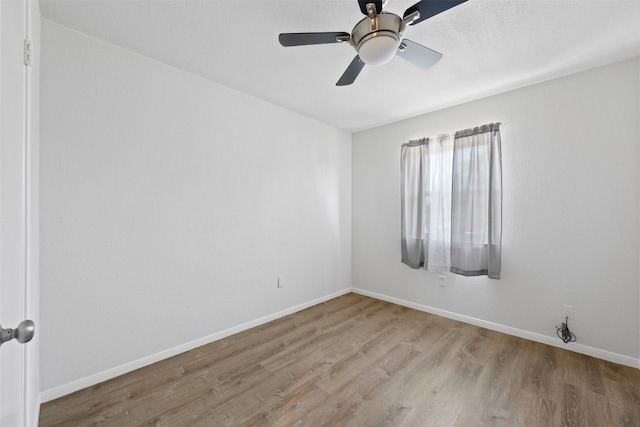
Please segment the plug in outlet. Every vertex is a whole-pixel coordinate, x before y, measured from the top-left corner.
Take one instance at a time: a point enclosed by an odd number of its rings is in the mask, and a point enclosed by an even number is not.
[[[565,304],[563,304],[563,313],[564,311],[563,319],[566,317],[571,320],[574,320],[574,306]]]
[[[277,282],[277,287],[279,288],[283,288],[284,286],[284,278],[283,276],[279,276]]]

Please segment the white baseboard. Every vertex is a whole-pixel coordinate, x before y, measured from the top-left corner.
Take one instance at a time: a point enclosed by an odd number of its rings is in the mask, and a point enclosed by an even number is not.
[[[142,358],[98,373],[55,388],[44,391],[40,394],[41,402],[44,403],[105,381],[168,358],[246,330],[269,322],[310,307],[351,292],[351,288],[344,289],[286,309],[236,326],[213,334]]]
[[[553,337],[511,327],[455,313],[408,301],[378,293],[356,288],[352,288],[352,292],[422,311],[492,330],[537,342],[598,358],[615,363],[640,369],[640,359],[638,359],[604,350],[591,347],[576,343],[570,343],[566,344]]]

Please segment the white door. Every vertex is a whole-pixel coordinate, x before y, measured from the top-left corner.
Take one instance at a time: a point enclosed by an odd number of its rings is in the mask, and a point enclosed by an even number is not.
[[[16,335],[17,329],[21,332],[16,338],[25,337],[24,331],[17,326],[28,317],[37,318],[37,276],[37,181],[37,163],[33,162],[37,149],[37,127],[32,122],[37,113],[31,104],[33,97],[31,83],[34,78],[33,70],[25,64],[25,41],[31,33],[30,27],[34,3],[29,0],[0,0],[0,324],[5,331],[0,331],[0,338],[6,339]],[[38,339],[24,345],[15,339],[0,344],[0,427],[37,426],[39,403],[37,349]]]

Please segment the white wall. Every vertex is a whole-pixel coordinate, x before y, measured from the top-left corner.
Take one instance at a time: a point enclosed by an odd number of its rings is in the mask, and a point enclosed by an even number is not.
[[[261,318],[276,316],[349,289],[351,277],[351,136],[352,135],[44,20],[42,24],[41,145],[42,388],[45,401],[188,347],[188,343],[201,343]],[[286,287],[277,290],[277,276],[285,276]]]
[[[637,58],[487,98],[355,134],[353,141],[353,286],[364,292],[541,341],[565,345],[555,335],[563,314],[562,303],[575,306],[575,320],[569,322],[570,329],[577,335],[578,342],[568,348],[636,366],[640,357],[639,264],[639,193],[640,93],[639,86],[640,60]],[[506,124],[502,131],[504,196],[502,279],[468,278],[449,274],[441,287],[436,276],[421,270],[412,270],[400,262],[400,145],[412,139],[459,130],[496,121]]]

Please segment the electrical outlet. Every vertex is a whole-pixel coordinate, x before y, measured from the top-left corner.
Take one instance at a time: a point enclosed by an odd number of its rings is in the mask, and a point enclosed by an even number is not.
[[[567,317],[571,320],[574,320],[574,306],[565,304],[563,304],[563,313],[564,311],[563,319]]]
[[[440,275],[438,276],[439,280],[439,286],[442,287],[446,287],[445,278],[445,276],[444,275]]]
[[[279,288],[283,288],[284,286],[284,278],[283,276],[279,276],[277,282],[277,287]]]

